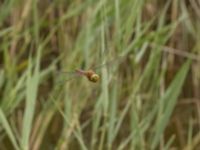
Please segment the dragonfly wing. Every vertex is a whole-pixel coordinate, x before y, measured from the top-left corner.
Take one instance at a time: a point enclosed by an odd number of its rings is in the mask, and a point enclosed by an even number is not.
[[[104,63],[100,65],[98,65],[92,68],[92,70],[97,70],[102,68],[103,67],[107,67],[112,65],[116,63],[116,62],[120,62],[123,56],[118,56],[118,57]]]
[[[64,71],[60,71],[58,72],[57,72],[59,76],[59,80],[58,80],[57,84],[63,84],[74,79],[76,79],[76,77],[80,77],[80,75],[75,71],[70,72]]]
[[[72,77],[58,81],[56,84],[65,84],[65,83],[74,79],[77,79],[74,77],[76,76]]]
[[[66,74],[70,75],[71,73],[71,75],[76,74],[76,71],[57,71],[56,74]]]

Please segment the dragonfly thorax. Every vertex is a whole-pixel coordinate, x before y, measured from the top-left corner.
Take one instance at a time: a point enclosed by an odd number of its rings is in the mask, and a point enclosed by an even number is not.
[[[94,72],[95,71],[89,70],[87,72],[86,70],[86,75],[89,81],[94,82],[98,82],[100,77],[99,76],[99,75]]]
[[[98,82],[99,80],[99,75],[95,74],[94,74],[89,77],[91,78],[87,78],[91,81],[94,82]]]

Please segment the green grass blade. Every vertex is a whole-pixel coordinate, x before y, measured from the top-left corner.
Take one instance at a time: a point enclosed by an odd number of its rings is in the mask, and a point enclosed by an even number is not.
[[[16,150],[20,150],[20,149],[17,143],[15,135],[14,135],[10,125],[7,119],[6,118],[6,117],[1,108],[0,109],[0,124],[2,124],[2,125],[6,131],[8,136],[9,136],[10,139],[13,145]]]
[[[163,101],[163,107],[164,109],[162,113],[162,116],[158,116],[161,118],[158,118],[155,128],[155,135],[153,139],[152,138],[152,143],[151,148],[154,149],[155,149],[159,141],[160,137],[161,137],[173,111],[178,97],[179,95],[184,82],[190,66],[190,61],[187,61],[180,69],[176,75],[172,82],[163,96],[159,101]]]
[[[33,75],[32,73],[33,65],[31,57],[29,60],[28,73],[27,72],[26,90],[26,107],[23,120],[22,137],[21,145],[22,149],[29,149],[29,141],[31,130],[33,120],[35,109],[36,100],[37,96],[37,92],[39,84],[40,77],[40,73],[39,69],[40,65],[40,57],[41,49],[39,49],[37,54],[36,65],[34,69]]]

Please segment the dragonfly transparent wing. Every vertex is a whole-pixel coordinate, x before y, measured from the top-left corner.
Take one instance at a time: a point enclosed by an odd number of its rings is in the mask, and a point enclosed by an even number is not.
[[[76,72],[78,71],[70,71],[72,72],[66,71],[59,71],[58,73],[60,77],[61,75],[61,81],[60,79],[59,83],[65,83],[70,81],[74,79],[78,79],[76,78],[82,76],[78,73]],[[103,67],[107,67],[113,65],[117,63],[120,63],[122,60],[122,56],[118,56],[118,57],[102,64],[95,66],[96,67],[92,67],[89,69],[96,71],[102,68]]]
[[[111,60],[96,66],[90,68],[95,71],[96,71],[102,68],[103,67],[109,67],[115,64],[119,64],[122,60],[123,56],[119,56]]]
[[[56,75],[59,79],[58,78],[57,84],[63,84],[77,78],[77,77],[81,77],[80,76],[76,71],[67,72],[69,71],[58,71],[56,74]]]

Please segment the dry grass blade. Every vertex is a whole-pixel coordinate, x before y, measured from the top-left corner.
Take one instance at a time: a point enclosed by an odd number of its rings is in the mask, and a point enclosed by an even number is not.
[[[200,61],[200,57],[193,53],[188,52],[181,50],[166,46],[158,46],[161,47],[161,50],[168,53],[182,57],[190,59],[194,61],[198,61],[199,62]],[[153,48],[158,45],[152,44],[151,47]]]

